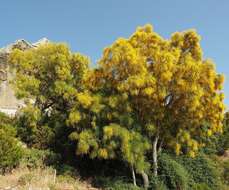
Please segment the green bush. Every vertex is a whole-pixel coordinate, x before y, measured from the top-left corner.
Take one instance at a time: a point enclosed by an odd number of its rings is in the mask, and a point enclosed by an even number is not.
[[[226,160],[223,164],[223,173],[222,177],[225,184],[228,185],[229,185],[229,159],[227,162]]]
[[[165,153],[164,153],[159,156],[159,177],[164,183],[167,187],[168,189],[173,190],[180,189],[184,190],[189,188],[192,179],[191,178],[191,177],[185,168],[173,158],[167,154]]]
[[[228,148],[229,150],[229,112],[226,112],[224,118],[223,132],[219,137],[218,148],[221,153],[224,153]]]
[[[150,186],[149,190],[168,190],[168,189],[164,183],[159,178],[151,177],[150,184]]]
[[[14,121],[14,119],[8,116],[4,113],[0,112],[0,121],[1,125],[13,125]]]
[[[203,154],[201,154],[195,158],[191,158],[186,156],[181,156],[176,159],[179,163],[183,165],[183,166],[187,171],[190,175],[196,184],[205,184],[210,188],[213,190],[217,189],[221,189],[221,185],[220,171],[218,168],[216,163],[205,155]]]
[[[98,187],[103,188],[105,190],[143,190],[142,188],[135,186],[131,183],[130,182],[126,182],[126,180],[118,178],[114,178],[114,179],[106,177],[97,177],[94,182],[94,185]]]
[[[211,190],[211,189],[207,184],[203,183],[198,184],[198,183],[194,185],[193,190]]]
[[[10,125],[1,125],[0,123],[0,173],[4,173],[9,170],[10,170],[18,165],[22,156],[22,149],[20,143],[16,138],[16,130]]]
[[[29,149],[25,149],[23,153],[23,157],[21,161],[21,165],[25,166],[29,168],[34,168],[41,167],[47,165],[57,165],[60,159],[60,156],[57,154],[49,150],[41,150],[33,148]]]
[[[67,176],[76,177],[74,176],[79,176],[79,174],[76,169],[76,168],[73,167],[69,165],[65,164],[61,164],[56,166],[58,167],[56,168],[58,172],[59,175]]]
[[[212,136],[210,137],[200,137],[202,140],[206,145],[202,150],[207,154],[216,154],[220,155],[224,154],[225,151],[229,149],[229,112],[226,112],[224,116],[223,127],[223,132]]]
[[[15,119],[15,123],[17,127],[17,134],[22,141],[26,143],[28,147],[30,147],[40,149],[46,149],[50,147],[50,146],[53,142],[54,138],[54,134],[53,129],[52,129],[47,125],[42,123],[41,118],[41,113],[39,109],[33,106],[30,105],[20,110],[20,113],[17,115]]]

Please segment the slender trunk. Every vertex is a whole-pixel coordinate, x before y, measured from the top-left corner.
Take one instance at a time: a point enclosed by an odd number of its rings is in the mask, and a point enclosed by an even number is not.
[[[134,186],[137,186],[136,182],[136,178],[134,168],[135,167],[131,166],[132,173],[132,177]]]
[[[161,140],[158,148],[158,154],[161,153],[162,150],[163,140]]]
[[[153,169],[154,173],[154,176],[157,177],[158,171],[157,173],[158,168],[157,153],[157,147],[159,136],[158,134],[157,134],[154,139],[153,144],[153,163],[154,171]]]
[[[143,177],[144,188],[147,189],[149,188],[149,182],[148,175],[143,171],[141,171],[142,179]]]
[[[56,169],[54,169],[54,174],[53,181],[55,185],[56,183]]]

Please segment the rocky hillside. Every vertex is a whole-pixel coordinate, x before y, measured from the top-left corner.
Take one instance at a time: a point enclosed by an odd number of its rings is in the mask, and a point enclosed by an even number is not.
[[[7,62],[8,57],[11,51],[16,48],[22,50],[26,50],[31,48],[35,48],[41,45],[42,44],[49,42],[49,40],[45,38],[43,38],[38,41],[34,43],[31,43],[23,39],[18,40],[11,44],[7,45],[7,46],[0,49],[0,99],[0,111],[5,113],[9,115],[14,115],[18,108],[22,106],[23,102],[18,100],[15,96],[14,92],[11,86],[10,85],[10,80],[11,80],[13,76],[12,72],[9,71],[9,68]]]

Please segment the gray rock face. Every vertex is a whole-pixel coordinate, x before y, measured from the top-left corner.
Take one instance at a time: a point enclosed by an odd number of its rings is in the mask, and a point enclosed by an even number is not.
[[[49,40],[45,38],[43,38],[38,41],[34,43],[27,42],[26,40],[22,39],[15,42],[5,47],[0,49],[0,112],[3,112],[9,115],[14,115],[19,108],[23,106],[23,101],[17,99],[11,85],[10,86],[10,81],[13,80],[13,73],[9,72],[9,67],[7,63],[7,60],[10,53],[13,49],[27,50],[31,48],[35,48],[41,45],[49,42]]]

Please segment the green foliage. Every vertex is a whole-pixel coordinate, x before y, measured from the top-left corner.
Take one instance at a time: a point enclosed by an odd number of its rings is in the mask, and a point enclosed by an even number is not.
[[[17,122],[18,135],[22,141],[26,143],[30,147],[40,149],[50,149],[61,154],[63,159],[68,159],[75,152],[75,148],[72,148],[72,142],[69,142],[68,136],[73,130],[75,126],[68,126],[68,124],[75,123],[75,118],[73,113],[79,110],[82,114],[86,108],[90,103],[91,98],[85,89],[83,80],[89,69],[88,67],[89,61],[87,57],[77,53],[72,53],[65,44],[54,44],[48,43],[35,49],[31,49],[26,51],[14,50],[10,56],[9,61],[12,67],[16,72],[16,79],[12,82],[18,97],[23,99],[26,103],[26,107],[22,108],[17,116]],[[84,127],[90,123],[90,119],[87,119],[88,113],[84,113],[82,118]]]
[[[223,129],[222,133],[219,133],[214,136],[208,137],[200,137],[198,138],[202,139],[205,145],[205,146],[203,149],[203,151],[207,154],[216,154],[220,155],[224,154],[225,151],[229,149],[229,112],[227,112],[224,114]]]
[[[60,155],[57,154],[49,150],[42,150],[31,148],[29,149],[24,149],[23,154],[22,160],[21,160],[20,164],[29,168],[36,168],[45,166],[50,165],[58,165],[58,164],[60,160]]]
[[[229,186],[229,160],[228,160],[224,162],[223,161],[222,168],[223,166],[223,171],[222,176],[224,183]]]
[[[20,138],[24,142],[30,147],[38,148],[43,149],[47,148],[53,143],[54,137],[54,133],[53,129],[47,126],[46,124],[42,125],[39,124],[40,120],[42,119],[40,110],[36,107],[30,104],[26,107],[21,109],[19,115],[17,115],[16,126],[17,124],[17,133]]]
[[[150,183],[150,187],[149,190],[168,190],[167,186],[166,186],[162,180],[157,177],[151,177]]]
[[[147,150],[149,150],[150,146],[149,142],[139,133],[134,131],[134,130],[130,131],[124,127],[120,126],[116,124],[110,124],[109,126],[105,126],[103,132],[104,130],[104,134],[103,141],[107,148],[109,156],[113,155],[117,156],[119,155],[115,155],[115,151],[119,151],[122,153],[119,153],[123,160],[124,160],[131,165],[133,165],[139,173],[142,170],[147,170],[149,166],[148,162],[145,160],[145,156],[144,155]]]
[[[218,169],[216,163],[205,155],[202,154],[192,159],[188,157],[184,156],[177,158],[177,161],[181,164],[182,164],[185,169],[189,174],[195,183],[200,184],[205,184],[211,188],[212,190],[216,189],[220,189],[222,181],[221,183],[221,181],[219,167]]]
[[[13,125],[14,123],[14,122],[13,118],[12,118],[8,116],[4,113],[0,112],[0,121],[1,125]]]
[[[88,58],[77,53],[72,53],[66,45],[62,44],[54,44],[48,43],[37,48],[28,50],[23,52],[17,49],[12,52],[9,59],[9,63],[16,72],[16,79],[12,82],[18,97],[23,99],[26,103],[26,107],[22,109],[18,117],[18,133],[21,139],[31,147],[46,149],[56,145],[57,137],[54,135],[59,134],[58,129],[64,129],[61,127],[66,127],[68,116],[73,109],[79,110],[78,109],[90,103],[82,94],[88,95],[85,90],[83,80],[88,71],[88,66],[89,62]],[[68,137],[69,133],[62,135],[66,138]],[[68,132],[66,129],[64,132]]]
[[[219,154],[220,152],[222,155],[225,151],[229,149],[229,112],[226,112],[224,116],[224,122],[223,129],[223,133],[218,136],[217,141],[217,148]]]
[[[194,185],[193,190],[211,190],[211,189],[207,184],[203,183],[199,183],[198,185],[198,183]]]
[[[159,176],[160,178],[164,183],[166,185],[168,189],[174,190],[179,189],[184,189],[182,190],[188,189],[191,181],[192,180],[191,177],[188,172],[184,167],[184,166],[179,163],[173,158],[167,154],[163,153],[159,156]]]
[[[74,176],[76,175],[76,169],[73,167],[69,165],[63,164],[58,166],[57,167],[58,171],[61,175],[65,175]]]
[[[195,158],[191,158],[187,156],[180,156],[178,157],[171,154],[166,153],[162,153],[159,157],[159,174],[156,179],[153,175],[151,178],[151,188],[154,189],[158,188],[176,190],[176,189],[189,190],[208,190],[223,189],[223,182],[226,186],[228,178],[227,161],[223,164],[222,162],[216,163],[216,161],[210,158],[205,155],[200,154]]]
[[[101,187],[105,190],[128,190],[126,189],[131,190],[143,190],[142,188],[134,186],[134,185],[128,182],[124,182],[126,181],[123,179],[115,178],[111,179],[113,178],[100,177],[97,177],[95,181],[94,180],[95,186],[100,187]]]
[[[16,130],[10,125],[0,124],[0,173],[3,173],[9,170],[10,170],[18,165],[22,156],[22,149],[20,141],[17,140],[15,136],[16,136]]]

